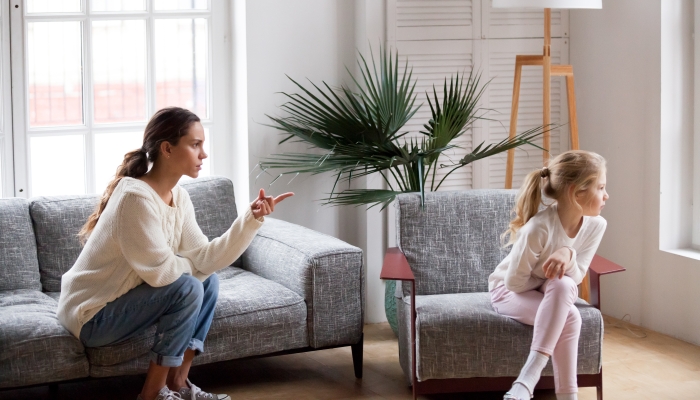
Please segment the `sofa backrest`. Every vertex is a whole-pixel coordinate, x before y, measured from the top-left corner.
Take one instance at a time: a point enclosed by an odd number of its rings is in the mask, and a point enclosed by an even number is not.
[[[488,277],[508,253],[509,248],[503,248],[500,236],[507,228],[518,190],[481,189],[476,190],[441,192],[429,192],[425,194],[425,206],[421,208],[419,194],[412,193],[399,195],[396,202],[397,214],[396,218],[397,244],[405,255],[416,279],[416,295],[482,292],[488,291]],[[404,285],[404,293],[408,293],[408,285]]]
[[[41,289],[39,268],[37,258],[37,252],[27,200],[20,198],[0,199],[0,291],[20,289],[30,289],[37,290]]]
[[[43,292],[60,292],[62,275],[71,268],[77,259],[82,249],[77,234],[98,203],[99,195],[39,197],[30,200],[29,209],[36,236],[36,249]],[[230,226],[237,216],[232,182],[228,178],[216,177],[206,177],[186,182],[181,185],[189,192],[194,207],[197,221],[203,232],[210,240],[223,234]]]

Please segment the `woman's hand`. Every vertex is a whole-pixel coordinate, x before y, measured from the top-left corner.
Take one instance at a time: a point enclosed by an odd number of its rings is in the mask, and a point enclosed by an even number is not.
[[[275,205],[285,199],[294,195],[294,193],[290,192],[284,193],[276,197],[269,196],[265,196],[264,189],[260,189],[258,198],[254,200],[251,204],[251,210],[253,214],[256,219],[267,215],[271,214],[274,210]]]
[[[546,278],[553,279],[557,277],[560,279],[564,276],[565,270],[573,255],[569,248],[563,247],[551,254],[548,258],[543,265],[543,270]]]

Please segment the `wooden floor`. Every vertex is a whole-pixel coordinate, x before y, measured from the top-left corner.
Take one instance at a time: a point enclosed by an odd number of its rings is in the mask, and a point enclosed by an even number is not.
[[[190,375],[193,382],[208,390],[230,394],[234,400],[241,399],[410,399],[411,395],[398,362],[398,348],[397,341],[387,324],[374,324],[365,326],[364,377],[361,381],[354,378],[350,351],[350,347],[261,359],[235,361],[195,368]],[[606,317],[603,364],[604,372],[605,400],[636,399],[700,399],[700,348],[667,336],[626,325],[618,320]],[[132,376],[59,386],[59,399],[83,400],[90,399],[135,399],[143,382],[143,376]],[[0,392],[0,400],[48,399],[48,387]],[[426,396],[421,399],[466,399],[501,400],[503,393],[482,393]],[[595,400],[595,388],[581,388],[578,399]],[[534,399],[556,399],[553,391],[537,391]],[[646,338],[637,338],[633,334],[644,334]]]

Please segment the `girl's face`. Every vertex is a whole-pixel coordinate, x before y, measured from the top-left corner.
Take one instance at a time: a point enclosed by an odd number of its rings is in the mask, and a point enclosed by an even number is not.
[[[577,193],[577,201],[582,207],[585,216],[599,216],[605,205],[605,202],[608,200],[609,196],[606,190],[606,175],[604,171],[600,176],[596,185],[595,185],[588,190]]]
[[[186,135],[181,137],[177,145],[171,147],[172,164],[174,168],[178,170],[182,175],[186,175],[192,178],[197,178],[202,166],[203,160],[208,157],[203,148],[203,144],[205,139],[204,130],[200,122],[193,122],[190,126]]]

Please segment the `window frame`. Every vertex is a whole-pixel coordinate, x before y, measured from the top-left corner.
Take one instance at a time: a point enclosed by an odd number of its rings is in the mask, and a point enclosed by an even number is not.
[[[142,132],[149,118],[156,110],[155,51],[155,20],[160,19],[201,18],[207,20],[207,74],[206,85],[207,117],[202,119],[202,124],[209,133],[207,140],[211,149],[209,161],[211,174],[227,171],[230,163],[225,157],[217,157],[217,153],[225,151],[230,140],[225,133],[231,126],[229,113],[231,106],[230,81],[231,47],[228,41],[230,28],[229,23],[230,15],[228,2],[208,1],[208,8],[204,10],[155,11],[153,0],[146,0],[146,11],[110,12],[100,12],[90,13],[90,0],[81,0],[81,13],[26,14],[26,0],[11,0],[10,5],[10,23],[8,29],[12,33],[8,51],[2,53],[11,57],[12,87],[23,89],[11,91],[14,142],[12,147],[15,156],[11,172],[15,185],[3,195],[7,197],[11,193],[18,197],[30,197],[34,195],[31,191],[31,156],[29,147],[30,137],[78,134],[83,137],[85,194],[100,193],[103,188],[96,188],[95,163],[95,137],[102,133],[136,131]],[[27,69],[28,63],[26,42],[28,22],[43,21],[76,21],[81,21],[82,45],[82,99],[83,125],[29,128],[29,107]],[[94,97],[92,77],[92,20],[146,20],[146,88],[146,114],[143,121],[124,123],[93,123]]]

